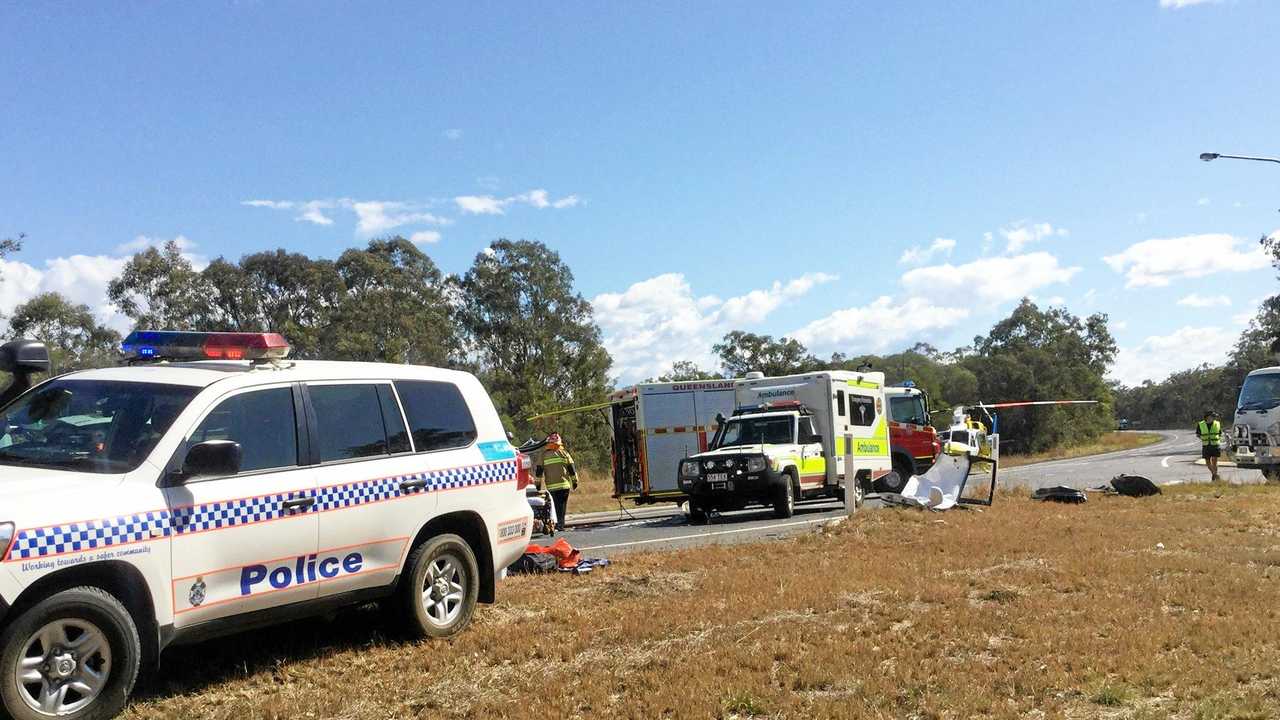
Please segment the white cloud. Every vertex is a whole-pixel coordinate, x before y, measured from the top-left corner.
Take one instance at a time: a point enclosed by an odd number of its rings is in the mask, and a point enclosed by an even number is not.
[[[462,212],[468,214],[488,214],[499,215],[504,214],[504,206],[507,202],[488,195],[483,196],[460,196],[455,198],[455,203]]]
[[[1231,300],[1227,295],[1203,296],[1193,293],[1183,297],[1177,301],[1177,305],[1196,308],[1226,307],[1231,305]]]
[[[341,209],[352,212],[356,218],[356,235],[366,237],[382,234],[403,226],[424,224],[441,225],[451,224],[452,220],[426,211],[433,203],[380,200],[356,200],[349,198],[338,198],[303,201],[268,200],[261,199],[241,201],[244,206],[294,211],[296,221],[329,227],[335,223],[328,211]]]
[[[904,251],[899,260],[899,264],[921,264],[929,261],[936,255],[944,255],[949,257],[956,246],[956,240],[947,238],[937,238],[927,247],[914,246]]]
[[[1118,254],[1104,257],[1104,261],[1116,272],[1126,274],[1126,288],[1168,286],[1171,281],[1184,278],[1197,278],[1220,272],[1237,272],[1265,268],[1270,262],[1261,248],[1241,250],[1237,248],[1241,241],[1227,234],[1203,234],[1168,238],[1149,239],[1135,244]]]
[[[940,306],[924,298],[912,297],[896,304],[889,296],[881,296],[869,305],[838,310],[827,316],[811,322],[790,335],[818,354],[850,350],[879,352],[914,340],[923,339],[926,332],[953,327],[968,318],[970,311],[966,308],[952,308]]]
[[[121,273],[133,254],[151,247],[162,247],[168,239],[139,235],[132,240],[118,245],[113,255],[75,255],[46,259],[41,267],[17,260],[0,260],[0,314],[10,315],[17,306],[42,293],[57,292],[77,304],[87,305],[98,321],[126,334],[132,328],[131,320],[119,313],[107,298],[107,285]],[[206,257],[192,252],[197,244],[181,234],[171,239],[179,246],[182,255],[198,270],[208,265]]]
[[[1045,301],[1047,305],[1052,306],[1063,306],[1067,303],[1063,296],[1052,296]]]
[[[1211,202],[1210,198],[1206,197],[1202,197],[1197,200],[1197,206],[1210,206]]]
[[[1159,0],[1159,7],[1166,9],[1180,9],[1197,5],[1218,4],[1223,0]]]
[[[450,141],[456,141],[462,138],[463,134],[463,130],[456,128],[451,128],[443,131],[443,136]]]
[[[1219,364],[1225,361],[1237,338],[1238,330],[1219,327],[1197,327],[1185,326],[1168,335],[1160,336],[1149,336],[1136,346],[1120,348],[1115,363],[1109,372],[1110,376],[1127,385],[1134,386],[1146,380],[1161,381],[1174,372],[1195,367],[1204,363]]]
[[[437,242],[441,239],[441,232],[428,230],[415,232],[408,239],[415,244],[433,244]]]
[[[818,273],[809,274],[784,282],[775,282],[768,288],[725,300],[712,295],[696,296],[685,276],[679,273],[668,273],[635,283],[622,292],[599,294],[592,301],[596,321],[602,329],[605,345],[614,359],[613,371],[623,383],[659,375],[668,370],[676,360],[691,360],[707,369],[718,367],[718,362],[710,348],[730,329],[742,329],[744,325],[760,322],[785,301],[802,296],[821,284],[835,280],[834,276]]]
[[[472,195],[455,197],[454,201],[460,211],[466,214],[504,215],[508,207],[514,204],[525,204],[538,209],[554,208],[561,209],[577,206],[581,201],[577,195],[569,195],[553,201],[546,189],[534,189],[527,192],[503,198],[499,198],[491,195]]]
[[[1026,246],[1054,236],[1067,236],[1070,232],[1064,228],[1055,228],[1049,223],[1029,223],[1025,221],[1020,221],[1000,229],[1000,234],[1006,241],[1006,253],[1015,254],[1021,252]]]
[[[357,216],[357,233],[366,236],[377,235],[402,226],[414,224],[425,224],[446,225],[450,223],[448,219],[437,216],[431,213],[415,210],[413,205],[404,202],[384,201],[362,201],[351,203],[351,207]]]
[[[984,258],[957,266],[946,264],[913,269],[902,275],[902,284],[910,296],[954,298],[954,304],[958,305],[973,298],[986,303],[998,303],[1021,298],[1040,288],[1069,281],[1082,269],[1078,267],[1063,267],[1055,256],[1043,251],[1018,256]]]
[[[300,205],[300,213],[297,217],[296,220],[324,226],[332,225],[334,221],[322,212],[326,209],[334,207],[334,204],[326,201],[311,201]]]

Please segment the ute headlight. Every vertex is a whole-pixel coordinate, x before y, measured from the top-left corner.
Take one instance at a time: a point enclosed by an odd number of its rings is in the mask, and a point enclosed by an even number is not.
[[[749,457],[746,462],[747,471],[753,473],[763,472],[767,468],[767,463],[765,457]]]
[[[681,462],[681,475],[685,477],[697,477],[699,474],[699,467],[697,461]]]
[[[10,522],[0,523],[0,551],[0,561],[7,558],[10,547],[15,531],[14,523]]]
[[[731,458],[724,460],[725,468],[733,468],[736,462]]]

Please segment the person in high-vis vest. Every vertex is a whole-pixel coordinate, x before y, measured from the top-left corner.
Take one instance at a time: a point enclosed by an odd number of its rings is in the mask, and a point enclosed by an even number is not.
[[[552,498],[556,513],[557,530],[563,530],[567,511],[567,504],[570,492],[576,490],[578,483],[574,461],[557,433],[550,433],[544,446],[537,456],[535,474]]]
[[[1217,417],[1216,411],[1208,410],[1201,421],[1197,424],[1196,433],[1202,443],[1202,456],[1211,474],[1211,482],[1217,482],[1221,479],[1218,473],[1218,461],[1221,454],[1220,442],[1221,436],[1221,424]]]

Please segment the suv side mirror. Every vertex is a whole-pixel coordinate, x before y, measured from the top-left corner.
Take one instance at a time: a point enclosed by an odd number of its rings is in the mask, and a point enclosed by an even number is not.
[[[241,444],[228,440],[210,440],[193,445],[188,451],[182,466],[180,477],[185,480],[201,476],[234,475],[240,471],[242,458]]]
[[[51,365],[48,350],[44,343],[34,340],[18,339],[0,345],[0,371],[8,372],[14,375],[11,384],[0,392],[0,406],[6,405],[30,388],[32,384],[30,376],[36,373],[49,372]]]

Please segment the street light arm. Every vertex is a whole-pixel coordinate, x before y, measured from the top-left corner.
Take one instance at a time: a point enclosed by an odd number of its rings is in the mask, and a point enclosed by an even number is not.
[[[1203,160],[1208,161],[1219,158],[1223,158],[1247,160],[1255,161],[1270,162],[1280,164],[1280,158],[1269,157],[1247,156],[1225,154],[1213,153],[1203,153],[1199,156]]]

